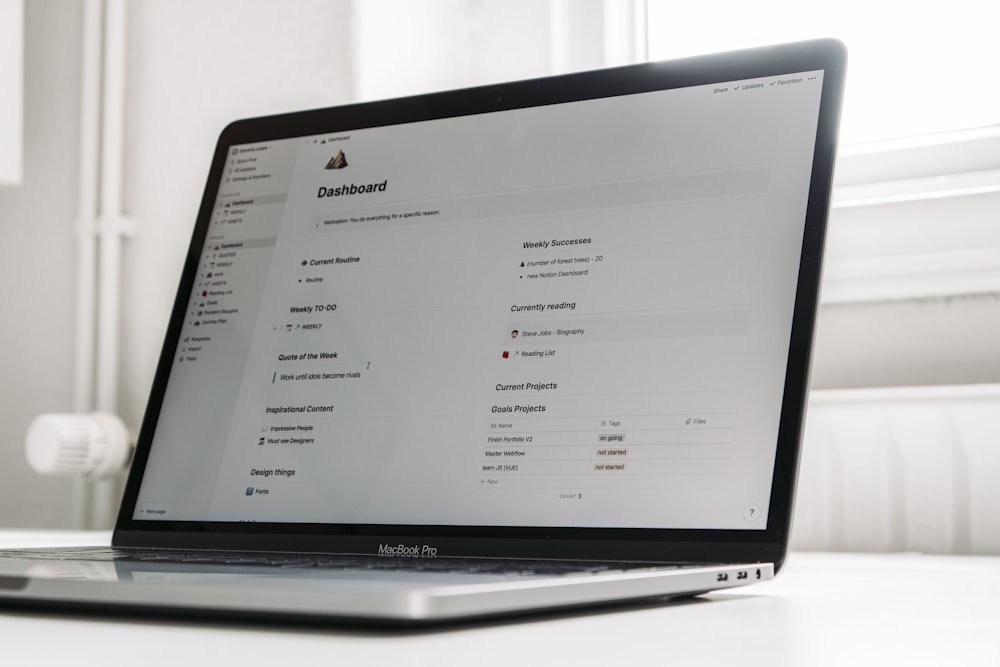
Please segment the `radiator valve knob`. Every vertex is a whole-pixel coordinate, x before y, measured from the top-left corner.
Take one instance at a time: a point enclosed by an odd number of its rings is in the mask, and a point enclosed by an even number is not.
[[[26,434],[25,447],[28,462],[37,473],[49,475],[79,476],[94,479],[110,476],[125,470],[131,460],[133,445],[127,429],[120,418],[112,414],[95,412],[88,414],[43,414],[36,417],[29,426]]]

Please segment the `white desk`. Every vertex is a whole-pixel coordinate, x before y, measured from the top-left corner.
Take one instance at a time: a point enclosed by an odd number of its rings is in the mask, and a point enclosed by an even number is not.
[[[254,624],[198,624],[156,620],[26,614],[0,609],[0,653],[3,665],[109,665],[191,667],[198,665],[291,667],[300,664],[419,666],[641,665],[800,666],[912,665],[1000,666],[1000,558],[942,557],[914,555],[847,555],[796,553],[776,581],[732,592],[707,595],[702,600],[591,613],[554,616],[420,632],[365,632],[333,628],[274,628]],[[0,547],[96,543],[108,536],[0,532]]]

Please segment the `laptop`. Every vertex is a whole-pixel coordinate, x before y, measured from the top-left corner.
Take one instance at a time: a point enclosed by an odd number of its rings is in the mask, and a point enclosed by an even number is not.
[[[772,579],[787,550],[845,62],[844,48],[836,41],[816,41],[236,121],[219,137],[110,548],[7,552],[0,560],[0,605],[334,622],[427,623],[698,594]]]

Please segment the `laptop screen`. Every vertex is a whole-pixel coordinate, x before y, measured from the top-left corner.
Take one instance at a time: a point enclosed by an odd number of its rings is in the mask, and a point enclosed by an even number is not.
[[[337,524],[763,530],[767,522],[824,72],[803,72],[226,145],[224,162],[176,339],[131,519],[136,520]]]

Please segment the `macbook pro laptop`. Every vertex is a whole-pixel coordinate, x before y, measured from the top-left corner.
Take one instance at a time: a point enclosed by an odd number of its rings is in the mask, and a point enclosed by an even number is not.
[[[110,548],[8,553],[0,561],[0,601],[5,605],[400,623],[440,621],[699,593],[771,579],[783,563],[787,546],[846,56],[839,42],[817,41],[237,121],[220,134]]]

